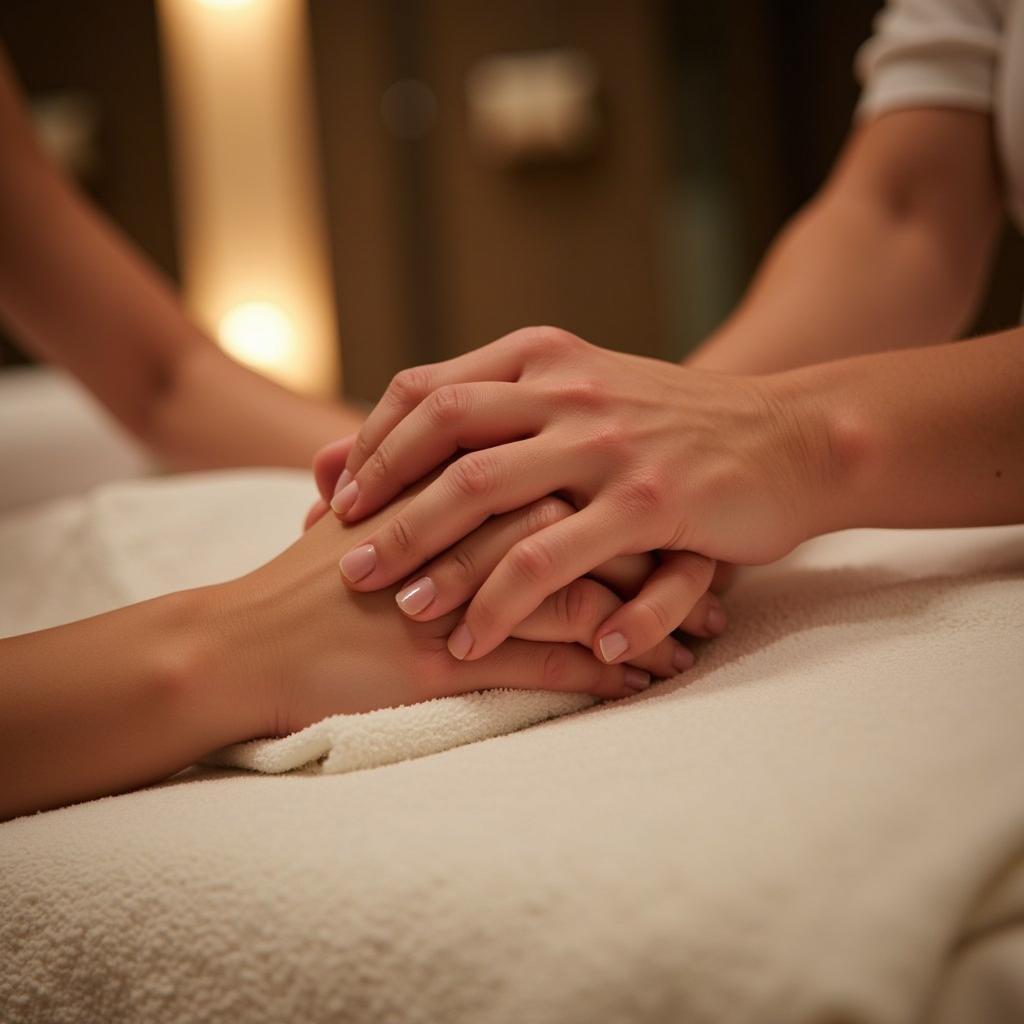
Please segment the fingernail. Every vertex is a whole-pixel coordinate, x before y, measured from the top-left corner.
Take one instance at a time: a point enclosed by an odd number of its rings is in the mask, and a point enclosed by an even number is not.
[[[612,632],[599,639],[599,647],[602,656],[606,663],[610,663],[622,655],[627,650],[628,642],[623,634],[619,632]]]
[[[673,667],[676,672],[684,672],[691,668],[695,663],[695,657],[691,651],[685,647],[679,646],[673,651],[672,658],[672,663]]]
[[[727,620],[724,611],[718,605],[712,605],[709,610],[706,617],[705,625],[706,631],[713,636],[717,636],[724,632],[727,624]]]
[[[374,546],[366,544],[356,547],[347,553],[340,561],[340,568],[343,575],[351,582],[359,581],[372,572],[376,565],[376,554]]]
[[[467,625],[464,623],[459,625],[449,638],[447,647],[450,653],[457,659],[461,661],[467,656],[471,649],[473,644],[473,637]]]
[[[424,577],[417,580],[396,594],[396,601],[402,611],[409,615],[415,615],[427,608],[435,598],[437,593],[435,585],[429,577]]]
[[[627,687],[639,692],[649,687],[651,682],[651,677],[649,673],[643,671],[633,667],[626,667],[624,674],[624,681]]]
[[[357,481],[352,480],[333,495],[330,505],[333,511],[338,515],[343,515],[351,508],[359,494],[359,485]]]
[[[353,478],[352,474],[347,469],[343,469],[336,483],[334,493],[336,494],[342,490]]]

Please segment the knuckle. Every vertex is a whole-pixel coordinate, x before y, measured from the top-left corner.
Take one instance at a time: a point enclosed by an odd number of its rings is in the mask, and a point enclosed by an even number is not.
[[[666,608],[660,602],[642,599],[638,599],[634,604],[634,613],[637,619],[642,621],[652,634],[657,633],[659,640],[673,631],[679,624],[678,620],[674,621]]]
[[[575,626],[586,625],[596,612],[595,591],[587,580],[577,580],[560,590],[561,603],[563,607],[563,614],[566,624]]]
[[[541,582],[550,577],[554,569],[554,560],[546,544],[540,543],[532,539],[528,539],[519,543],[510,551],[508,556],[510,569],[521,579],[529,583]]]
[[[405,518],[398,515],[389,525],[387,535],[389,546],[397,553],[407,555],[414,551],[415,543],[413,534]]]
[[[667,485],[663,478],[655,474],[647,474],[633,479],[631,486],[631,495],[633,507],[643,513],[650,513],[661,509],[667,497]]]
[[[605,424],[590,431],[584,439],[584,446],[586,450],[606,458],[614,458],[623,454],[627,446],[627,432],[625,428],[617,424]]]
[[[458,580],[465,581],[476,577],[476,560],[468,544],[460,544],[450,552],[448,561],[451,573]]]
[[[354,443],[353,448],[354,453],[360,465],[364,464],[374,452],[374,448],[361,430]]]
[[[391,450],[386,443],[381,443],[373,454],[365,464],[361,475],[364,481],[378,483],[388,479],[392,462]]]
[[[459,496],[467,498],[478,498],[486,496],[495,488],[497,476],[495,464],[493,457],[486,453],[478,452],[463,456],[446,471],[454,489]]]
[[[535,533],[568,517],[573,512],[573,508],[566,502],[550,496],[536,502],[527,509],[526,516],[526,527],[530,533]]]
[[[417,404],[430,391],[430,372],[425,366],[405,368],[394,375],[387,390],[392,400],[399,404]]]
[[[569,645],[557,645],[550,645],[543,655],[540,668],[541,683],[544,689],[560,689],[564,687],[564,683],[569,667]]]
[[[427,403],[427,412],[435,427],[444,427],[460,420],[468,410],[469,393],[465,388],[458,385],[445,385],[432,393]]]
[[[574,378],[560,384],[558,389],[561,402],[574,408],[591,409],[601,409],[607,402],[607,387],[604,382],[594,377],[584,376]]]
[[[566,330],[548,325],[538,325],[525,328],[518,332],[518,344],[522,345],[528,352],[538,355],[564,354],[581,347],[585,344],[579,337]]]

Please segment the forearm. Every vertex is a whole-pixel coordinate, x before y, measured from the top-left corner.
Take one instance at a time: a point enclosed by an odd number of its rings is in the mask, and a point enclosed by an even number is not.
[[[231,467],[247,465],[309,467],[317,450],[327,443],[359,429],[364,415],[353,407],[298,395],[239,365],[211,344],[187,352],[176,362],[174,376],[149,421],[146,439],[166,465],[179,469]]]
[[[307,466],[320,444],[357,428],[362,416],[346,407],[296,396],[231,360],[190,320],[168,281],[57,172],[38,146],[0,53],[0,317],[27,347],[44,358],[67,368],[129,429],[165,461],[179,468],[263,464]]]
[[[730,372],[766,373],[852,355],[922,344],[955,336],[966,320],[973,290],[950,278],[925,230],[890,222],[876,210],[839,198],[823,200],[803,212],[775,243],[739,309],[687,362],[692,367]]]
[[[222,588],[208,588],[160,598],[68,625],[0,641],[0,819],[94,797],[124,791],[166,777],[223,744],[263,734],[268,715],[255,685],[241,687],[244,672],[228,673],[231,620],[218,610]]]
[[[853,527],[959,527],[1024,522],[1024,328],[960,343],[848,359],[780,374],[775,379],[796,417],[806,423],[823,422],[826,430],[809,434],[826,439],[818,448],[816,483],[806,504],[814,510],[812,534]]]
[[[742,303],[725,324],[686,362],[696,368],[747,373],[773,372],[841,357],[942,342],[957,336],[967,325],[985,279],[999,221],[998,188],[993,168],[989,119],[966,111],[916,110],[888,115],[858,130],[823,192],[788,225],[771,249]]]

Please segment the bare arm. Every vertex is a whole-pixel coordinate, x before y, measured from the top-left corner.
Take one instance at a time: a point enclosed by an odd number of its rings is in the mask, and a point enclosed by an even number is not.
[[[999,193],[990,117],[981,113],[943,109],[911,109],[888,113],[854,130],[834,171],[819,195],[787,226],[769,252],[748,293],[734,314],[687,362],[692,367],[730,372],[765,373],[857,354],[936,343],[956,337],[965,328],[984,282],[999,221]]]
[[[65,181],[40,149],[18,97],[15,83],[0,49],[0,318],[35,353],[70,370],[128,428],[168,463],[181,468],[258,464],[308,466],[316,450],[328,440],[356,429],[362,417],[351,409],[294,395],[232,361],[188,318],[167,281]]]
[[[1019,328],[973,340],[837,360],[763,378],[776,386],[780,405],[787,405],[789,417],[811,439],[815,423],[822,427],[810,444],[817,449],[815,484],[802,503],[809,513],[808,535],[852,527],[928,528],[1024,523],[1024,329]]]

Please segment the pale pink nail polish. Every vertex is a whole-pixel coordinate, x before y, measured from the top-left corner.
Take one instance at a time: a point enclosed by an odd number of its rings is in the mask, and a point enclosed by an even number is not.
[[[357,582],[371,573],[375,567],[377,559],[375,549],[371,544],[357,546],[340,559],[340,569],[344,576],[351,582]]]
[[[463,660],[469,653],[473,645],[473,637],[467,625],[463,622],[456,629],[449,638],[447,647],[450,653],[459,660]]]
[[[612,632],[599,639],[599,647],[602,656],[606,663],[611,663],[625,653],[628,647],[628,642],[621,632]]]
[[[343,515],[351,508],[358,496],[359,492],[359,486],[358,482],[353,480],[347,484],[333,496],[330,504],[333,511],[338,515]]]
[[[343,469],[336,482],[334,493],[336,494],[342,490],[353,478],[353,476],[347,469]]]
[[[437,594],[436,588],[432,580],[428,577],[424,577],[417,580],[396,594],[396,601],[402,611],[409,615],[414,615],[426,609],[433,601]]]
[[[717,636],[724,632],[727,624],[727,620],[724,612],[718,605],[712,605],[707,614],[705,624],[706,631],[713,636]]]
[[[687,648],[680,646],[673,651],[672,658],[672,663],[673,667],[676,672],[684,672],[691,668],[695,663],[695,657],[691,651]]]
[[[627,687],[639,692],[649,687],[651,682],[651,676],[646,672],[630,666],[625,668],[624,675],[624,681]]]

